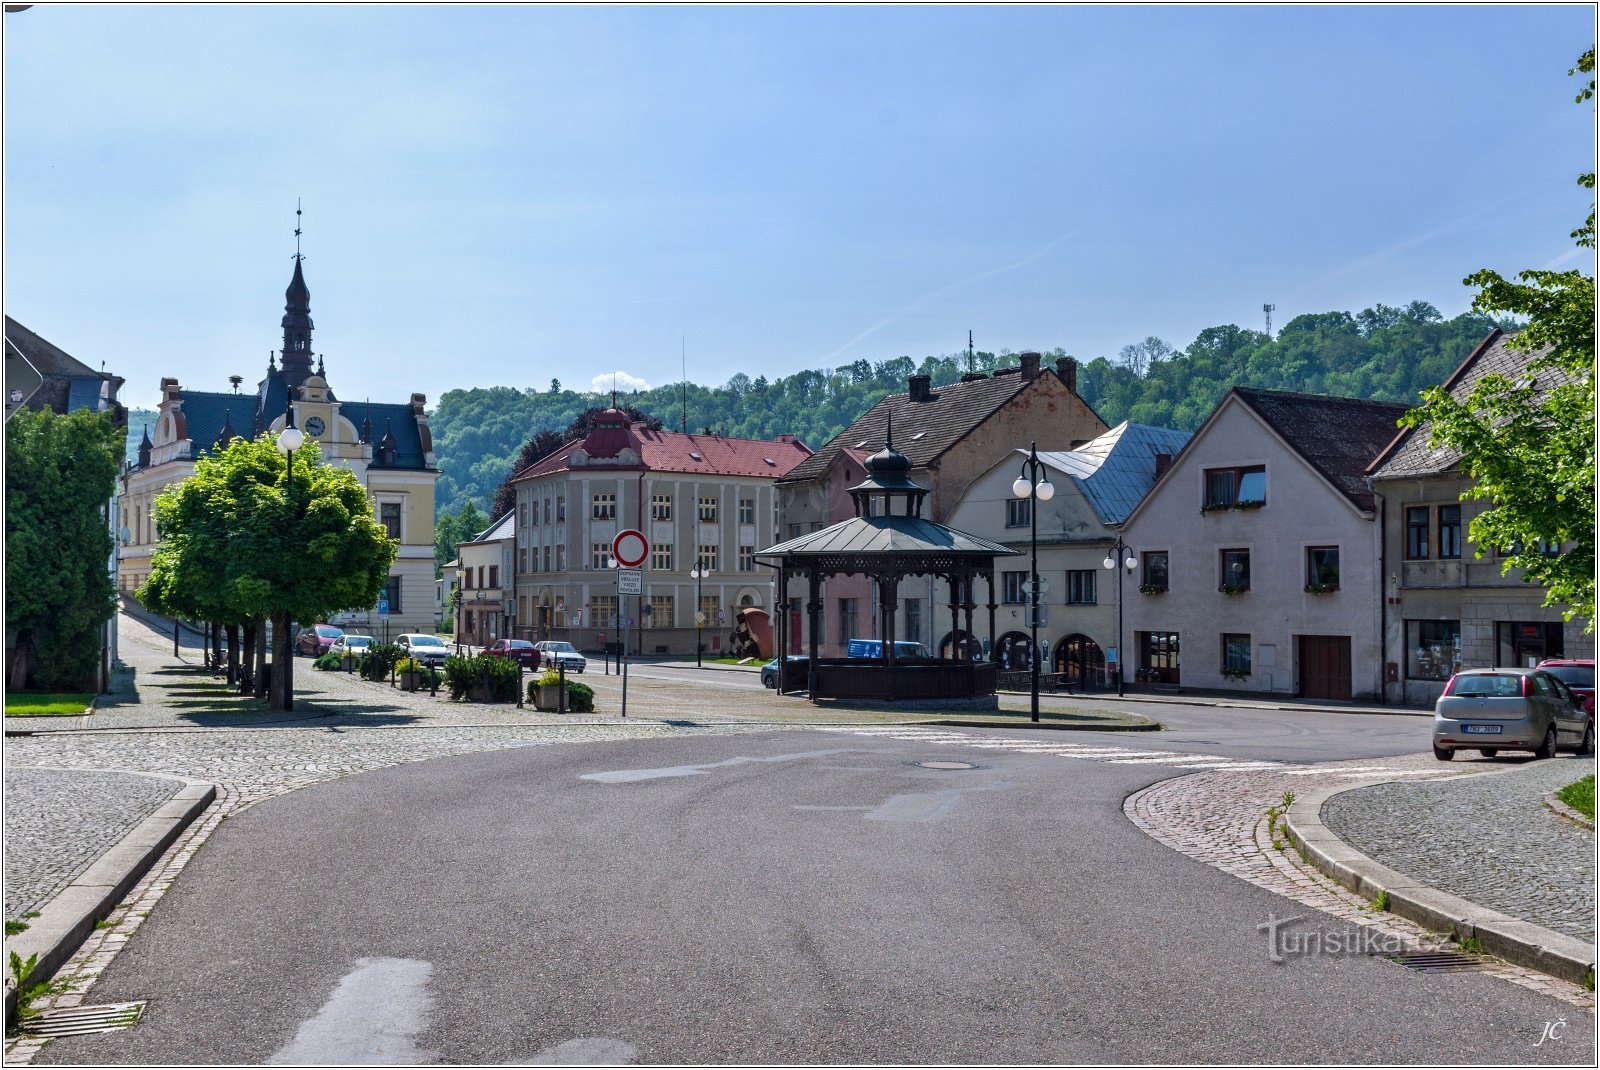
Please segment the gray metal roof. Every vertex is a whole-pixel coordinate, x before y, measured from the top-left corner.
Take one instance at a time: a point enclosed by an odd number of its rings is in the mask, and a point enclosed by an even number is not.
[[[1192,437],[1192,433],[1125,421],[1076,450],[1041,452],[1038,459],[1047,466],[1071,478],[1103,522],[1112,525],[1121,523],[1154,483],[1156,454],[1162,453],[1175,457]],[[1028,451],[1019,449],[1016,453],[1026,456]]]
[[[941,554],[958,556],[987,557],[1017,554],[1015,550],[920,517],[899,515],[854,517],[824,529],[803,535],[758,552],[759,557],[804,557],[833,555]]]

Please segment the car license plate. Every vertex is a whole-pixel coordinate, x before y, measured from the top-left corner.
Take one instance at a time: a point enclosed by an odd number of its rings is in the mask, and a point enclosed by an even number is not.
[[[1498,725],[1468,724],[1463,726],[1464,733],[1471,734],[1501,734],[1502,730],[1502,726]]]

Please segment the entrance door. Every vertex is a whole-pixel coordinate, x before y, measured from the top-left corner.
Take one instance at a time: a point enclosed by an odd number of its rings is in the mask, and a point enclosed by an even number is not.
[[[1351,682],[1351,639],[1346,636],[1300,636],[1299,642],[1300,696],[1310,698],[1350,699],[1352,695]]]

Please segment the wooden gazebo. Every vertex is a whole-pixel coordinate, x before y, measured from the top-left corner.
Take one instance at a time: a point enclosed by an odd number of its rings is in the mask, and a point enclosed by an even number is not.
[[[779,632],[787,633],[792,607],[790,581],[805,580],[810,643],[803,680],[794,678],[786,653],[792,643],[788,634],[779,634],[779,691],[807,690],[811,699],[860,699],[924,703],[953,700],[976,706],[995,704],[996,672],[994,662],[973,658],[972,643],[952,644],[952,657],[900,658],[896,652],[898,587],[905,577],[932,575],[947,582],[953,631],[964,612],[966,636],[972,635],[976,579],[985,580],[991,638],[995,621],[994,559],[1017,551],[920,517],[927,490],[909,479],[910,461],[893,447],[891,426],[883,449],[865,461],[866,478],[850,490],[856,516],[758,552],[756,557],[777,570]],[[874,581],[879,602],[881,653],[879,658],[820,658],[821,581],[832,575],[864,575]]]

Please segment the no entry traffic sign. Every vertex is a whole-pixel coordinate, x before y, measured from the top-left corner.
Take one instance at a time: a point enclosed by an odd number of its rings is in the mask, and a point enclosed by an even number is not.
[[[613,556],[619,565],[626,568],[636,568],[643,564],[648,554],[648,543],[643,533],[634,529],[624,529],[615,536],[613,543]]]

